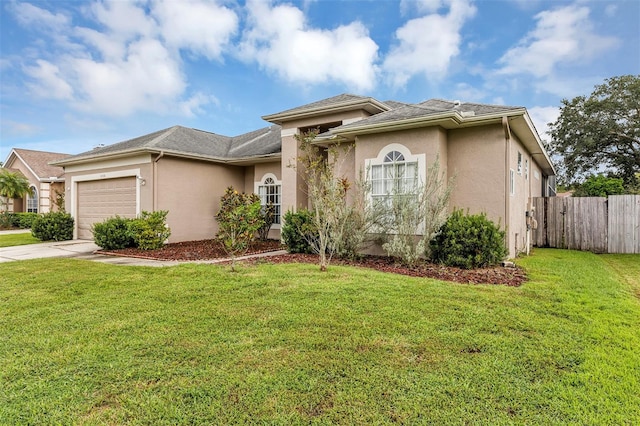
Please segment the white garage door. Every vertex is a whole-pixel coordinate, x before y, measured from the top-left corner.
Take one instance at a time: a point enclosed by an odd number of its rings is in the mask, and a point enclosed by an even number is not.
[[[136,178],[132,176],[123,178],[109,179],[94,181],[78,182],[77,191],[77,213],[76,217],[78,226],[78,239],[94,239],[91,230],[92,223],[100,222],[107,218],[117,215],[121,217],[134,218],[136,215]]]

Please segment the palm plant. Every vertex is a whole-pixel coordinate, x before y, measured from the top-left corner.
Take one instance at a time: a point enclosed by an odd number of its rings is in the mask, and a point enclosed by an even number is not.
[[[29,181],[20,173],[16,172],[12,172],[8,169],[0,168],[0,196],[4,198],[4,211],[8,211],[8,207],[9,199],[22,198],[26,195],[32,192]]]

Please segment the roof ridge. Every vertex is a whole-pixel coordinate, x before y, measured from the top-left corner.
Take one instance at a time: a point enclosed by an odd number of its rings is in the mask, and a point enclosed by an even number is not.
[[[179,128],[183,127],[182,126],[176,125],[174,125],[161,134],[145,145],[148,147],[154,147],[156,146]]]

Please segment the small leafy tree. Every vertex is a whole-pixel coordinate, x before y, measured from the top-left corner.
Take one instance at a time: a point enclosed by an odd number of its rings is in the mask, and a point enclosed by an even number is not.
[[[29,181],[19,172],[12,172],[9,170],[4,168],[0,168],[0,196],[4,198],[4,211],[8,211],[9,199],[18,198],[22,198],[26,195],[31,193],[31,189]]]
[[[606,197],[609,195],[617,195],[625,193],[624,180],[621,178],[607,177],[601,174],[596,176],[592,175],[583,183],[577,188],[573,194],[574,197]]]
[[[430,253],[429,243],[445,220],[449,201],[454,185],[454,178],[447,180],[444,172],[440,168],[439,158],[437,158],[428,170],[426,181],[422,182],[415,178],[416,183],[413,188],[404,188],[404,192],[397,189],[390,196],[390,203],[386,204],[387,212],[386,216],[387,220],[385,227],[386,241],[382,246],[388,255],[398,258],[406,265],[413,266],[423,257],[429,257]]]
[[[355,208],[347,202],[346,197],[350,184],[347,180],[336,175],[336,170],[340,169],[341,162],[353,145],[345,146],[333,145],[327,149],[317,146],[313,142],[318,133],[318,130],[312,130],[302,135],[296,135],[296,139],[300,146],[301,155],[298,160],[302,166],[297,171],[306,184],[308,197],[311,203],[311,220],[316,234],[313,239],[308,241],[309,245],[319,257],[320,270],[325,272],[333,255],[339,252],[349,225],[348,216]]]
[[[250,194],[240,193],[231,186],[226,189],[224,194],[221,198],[220,208],[216,216],[219,226],[217,237],[221,242],[226,252],[232,259],[231,269],[235,272],[235,266],[236,258],[246,252],[257,231],[265,224],[261,212],[261,205],[259,197],[255,194]]]

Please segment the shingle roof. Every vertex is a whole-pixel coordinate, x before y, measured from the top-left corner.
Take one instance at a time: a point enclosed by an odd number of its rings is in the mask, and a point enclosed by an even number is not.
[[[341,94],[336,96],[314,102],[293,108],[277,113],[277,115],[283,115],[292,114],[309,110],[314,110],[328,107],[334,105],[352,102],[362,101],[366,101],[371,98],[362,96],[349,94]]]
[[[252,157],[279,153],[281,148],[280,137],[280,127],[275,125],[234,137],[230,137],[195,129],[179,126],[175,126],[125,141],[87,151],[68,158],[70,160],[79,160],[85,158],[99,157],[104,155],[141,150],[168,151],[175,153],[199,156],[208,158],[229,159],[248,158]]]
[[[438,99],[432,99],[416,104],[401,104],[389,111],[383,112],[353,123],[348,124],[332,129],[337,131],[350,128],[381,123],[398,121],[415,118],[434,116],[446,112],[450,112],[457,111],[463,113],[468,113],[472,112],[474,116],[478,116],[522,109],[520,107],[502,106],[442,100]]]
[[[62,167],[49,165],[49,162],[60,160],[69,156],[69,154],[52,152],[39,151],[17,148],[12,149],[34,173],[41,179],[48,179],[52,177],[59,178],[65,173]]]

